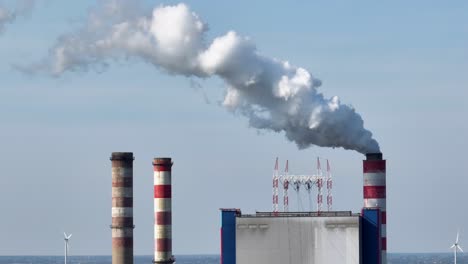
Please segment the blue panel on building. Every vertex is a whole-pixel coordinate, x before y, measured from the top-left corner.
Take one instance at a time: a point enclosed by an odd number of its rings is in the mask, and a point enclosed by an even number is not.
[[[362,264],[377,264],[381,262],[380,237],[380,209],[362,209],[361,228],[361,244]]]
[[[241,212],[237,209],[221,209],[222,218],[221,221],[222,224],[221,229],[221,264],[236,264],[236,216]]]

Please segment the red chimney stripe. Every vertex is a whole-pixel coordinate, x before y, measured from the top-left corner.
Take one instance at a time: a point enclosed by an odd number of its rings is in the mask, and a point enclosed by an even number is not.
[[[375,198],[386,198],[386,186],[365,186],[363,187],[364,199]]]
[[[160,164],[156,165],[153,165],[154,169],[154,171],[171,171],[172,164]]]
[[[112,217],[112,226],[121,227],[133,227],[133,217]]]
[[[172,197],[171,186],[172,185],[155,185],[154,188],[154,198],[170,198]]]
[[[112,197],[112,207],[133,207],[133,198],[131,197]]]
[[[133,187],[133,178],[131,177],[120,177],[118,178],[113,178],[112,181],[112,187]]]
[[[155,224],[158,225],[171,225],[172,221],[171,220],[171,212],[155,212]]]
[[[382,243],[381,248],[381,250],[385,250],[386,252],[387,248],[387,239],[386,237],[382,237],[381,240],[381,245]]]
[[[112,182],[112,187],[129,187],[127,188],[133,187],[133,185],[130,181],[130,183],[126,182]]]
[[[386,224],[386,217],[387,219],[386,215],[386,211],[382,211],[381,214],[381,224]]]
[[[363,171],[364,173],[373,172],[385,172],[386,170],[386,161],[384,160],[375,160],[369,161],[365,160],[363,163]]]
[[[156,239],[155,240],[155,250],[158,252],[171,252],[172,250],[172,239],[164,238]]]
[[[112,246],[115,247],[132,248],[133,248],[133,238],[131,237],[113,237],[112,240]]]

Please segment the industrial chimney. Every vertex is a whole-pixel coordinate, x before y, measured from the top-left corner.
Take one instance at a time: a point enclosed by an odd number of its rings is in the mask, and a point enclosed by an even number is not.
[[[110,159],[112,162],[112,223],[111,227],[112,231],[112,264],[133,264],[133,231],[134,227],[133,220],[133,162],[134,158],[132,152],[113,152]]]
[[[387,260],[386,256],[387,250],[386,227],[386,160],[382,160],[382,153],[369,153],[365,155],[367,159],[363,161],[363,165],[364,185],[363,189],[364,199],[364,208],[378,208],[380,211],[380,237],[381,241],[380,245],[381,253],[381,264],[386,264]]]
[[[153,264],[171,264],[175,262],[175,259],[172,254],[172,217],[171,213],[172,205],[171,199],[172,195],[171,186],[171,173],[172,163],[171,158],[155,158],[153,162],[154,174],[154,201],[155,223],[154,230],[155,248]]]

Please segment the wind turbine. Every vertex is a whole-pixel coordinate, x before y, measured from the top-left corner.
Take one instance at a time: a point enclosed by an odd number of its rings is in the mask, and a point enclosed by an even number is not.
[[[456,241],[455,242],[455,243],[450,247],[454,249],[454,264],[458,263],[457,262],[457,252],[459,249],[462,253],[463,252],[462,248],[458,245],[459,237],[459,232],[457,231]]]
[[[70,237],[71,239],[72,234],[71,234],[67,236],[67,235],[64,231],[65,250],[65,262],[63,263],[67,264],[68,251],[69,247],[68,244],[69,242]]]

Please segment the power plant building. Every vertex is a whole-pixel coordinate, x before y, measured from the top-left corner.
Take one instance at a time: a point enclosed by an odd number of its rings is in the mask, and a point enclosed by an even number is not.
[[[323,212],[319,214],[315,212],[290,212],[278,214],[259,212],[253,215],[243,215],[239,209],[221,209],[222,213],[221,242],[221,264],[246,264],[250,263],[263,264],[284,264],[288,263],[297,264],[313,263],[324,264],[375,264],[380,263],[379,231],[380,209],[364,209],[361,214],[353,214],[349,212]]]
[[[257,212],[253,214],[242,214],[241,209],[221,209],[221,264],[248,264],[252,263],[261,264],[386,264],[386,214],[385,161],[380,153],[367,154],[367,159],[363,161],[363,170],[364,174],[363,191],[364,205],[361,213],[353,213],[348,211],[284,212]]]

